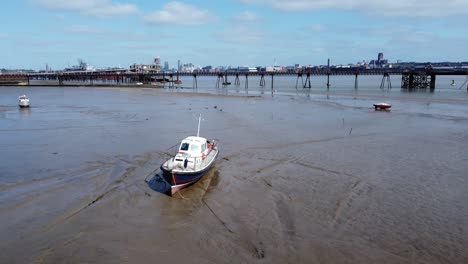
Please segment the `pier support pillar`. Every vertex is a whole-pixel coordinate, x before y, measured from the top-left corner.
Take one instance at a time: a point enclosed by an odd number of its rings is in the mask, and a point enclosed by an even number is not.
[[[298,75],[296,81],[296,91],[298,87],[298,81],[300,77],[301,80],[301,86],[304,87],[305,85],[303,80],[302,73],[298,73]]]
[[[193,74],[193,88],[196,89],[198,88],[197,77],[197,75],[195,74]]]
[[[221,87],[220,86],[221,81],[222,83],[223,75],[222,74],[218,74],[217,78],[216,87],[217,88]]]
[[[327,73],[327,82],[326,86],[327,84],[327,89],[331,88],[330,87],[330,73]]]
[[[236,74],[235,81],[234,80],[234,85],[239,86],[240,84],[239,76],[240,75]]]
[[[248,89],[248,74],[246,74],[245,77],[246,81],[245,79],[245,89]]]
[[[265,86],[265,83],[264,74],[261,74],[260,82],[259,86],[260,84],[260,88],[261,87]]]
[[[228,82],[228,76],[227,71],[224,76],[223,87],[227,87],[225,86],[230,85],[230,82]]]
[[[353,88],[358,89],[358,73],[355,73],[355,87]]]
[[[169,84],[169,88],[174,88],[174,81],[172,73],[170,76]]]
[[[402,76],[402,83],[401,88],[408,89],[426,89],[428,88],[434,91],[435,87],[436,76],[434,73],[422,72],[411,72],[407,73],[403,73]]]
[[[271,77],[271,88],[273,91],[274,85],[274,74],[272,74]]]
[[[311,89],[310,73],[307,73],[306,75],[306,79],[304,85],[303,84],[303,89],[307,88]]]
[[[431,74],[430,77],[430,89],[433,90],[435,89],[436,77],[436,75],[435,74]]]
[[[384,73],[383,77],[381,82],[380,89],[384,89],[385,87],[386,82],[387,84],[387,89],[391,89],[392,88],[390,79],[390,75],[388,73]]]

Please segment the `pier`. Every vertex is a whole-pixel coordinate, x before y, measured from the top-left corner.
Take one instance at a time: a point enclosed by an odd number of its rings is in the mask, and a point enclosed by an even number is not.
[[[271,79],[271,89],[274,89],[274,83],[275,77],[282,76],[296,76],[295,85],[296,89],[311,89],[314,76],[327,76],[327,87],[329,90],[331,81],[330,78],[337,75],[345,75],[354,76],[354,88],[358,89],[358,77],[362,75],[380,75],[383,77],[379,88],[392,88],[390,79],[390,75],[401,76],[401,89],[427,89],[434,90],[437,76],[444,75],[461,75],[468,76],[468,69],[434,69],[430,68],[418,69],[397,69],[387,68],[365,69],[341,68],[309,68],[301,71],[267,72],[243,72],[237,71],[211,72],[164,72],[158,71],[138,72],[115,70],[91,71],[71,71],[49,72],[6,74],[0,75],[0,85],[30,85],[32,81],[36,80],[51,81],[57,82],[48,86],[64,86],[68,82],[74,85],[103,86],[108,86],[123,85],[127,86],[160,83],[164,88],[167,82],[170,88],[175,88],[180,82],[180,77],[186,76],[192,77],[192,88],[198,88],[198,82],[197,77],[204,76],[210,76],[217,77],[215,85],[216,88],[231,86],[230,78],[234,80],[234,85],[239,86],[241,77],[245,77],[245,89],[249,88],[249,77],[260,77],[259,87],[266,87],[266,80]]]

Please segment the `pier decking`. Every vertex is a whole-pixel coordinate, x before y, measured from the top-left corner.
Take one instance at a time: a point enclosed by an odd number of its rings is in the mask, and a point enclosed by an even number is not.
[[[436,77],[439,75],[463,75],[468,76],[468,69],[433,69],[429,68],[421,69],[395,69],[389,68],[367,69],[339,68],[313,68],[300,71],[268,72],[243,72],[237,71],[211,72],[140,72],[109,70],[101,71],[71,71],[49,72],[29,73],[7,74],[0,75],[0,85],[29,85],[31,80],[53,80],[57,81],[55,85],[65,85],[66,82],[83,83],[90,85],[97,83],[101,85],[129,85],[139,83],[146,84],[156,82],[161,82],[169,83],[169,87],[174,87],[178,82],[182,76],[192,76],[192,88],[198,88],[198,82],[197,77],[204,76],[217,76],[216,87],[225,86],[232,84],[228,80],[228,76],[234,77],[234,85],[240,85],[240,77],[245,77],[245,87],[248,88],[248,78],[252,76],[260,76],[260,81],[259,85],[263,87],[266,83],[265,78],[271,78],[271,88],[274,89],[274,78],[277,76],[296,76],[296,88],[311,88],[311,80],[313,76],[328,76],[327,87],[330,88],[330,76],[339,75],[346,75],[355,76],[355,81],[354,86],[358,89],[358,76],[363,75],[382,75],[381,89],[385,86],[391,88],[389,75],[401,75],[401,88],[406,89],[435,89]]]

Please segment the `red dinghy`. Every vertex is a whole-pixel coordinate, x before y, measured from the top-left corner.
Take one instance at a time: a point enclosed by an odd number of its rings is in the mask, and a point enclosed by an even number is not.
[[[392,105],[388,103],[376,103],[378,104],[373,104],[375,108],[375,110],[386,110],[390,108],[391,108]]]

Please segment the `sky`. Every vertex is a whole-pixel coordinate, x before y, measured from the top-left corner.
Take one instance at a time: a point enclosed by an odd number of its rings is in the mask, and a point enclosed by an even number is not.
[[[428,62],[443,61],[468,61],[468,0],[396,0],[388,1],[366,0],[197,0],[187,1],[123,0],[2,0],[0,15],[0,68],[14,69],[19,68],[41,70],[48,66],[55,70],[74,65],[81,59],[96,67],[128,67],[132,64],[149,64],[158,56],[171,67],[176,67],[178,61],[203,66],[220,66],[325,65],[329,57],[332,64],[346,64],[374,60],[381,51],[389,62],[406,61]]]

